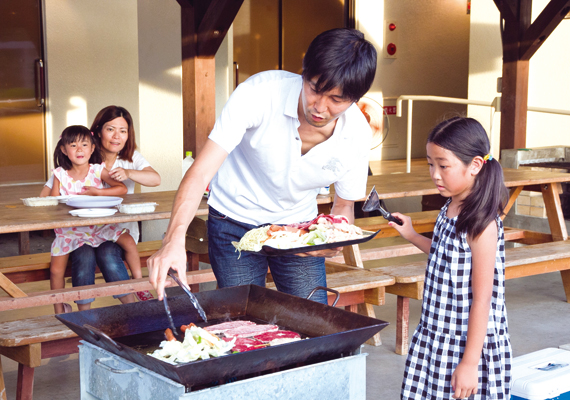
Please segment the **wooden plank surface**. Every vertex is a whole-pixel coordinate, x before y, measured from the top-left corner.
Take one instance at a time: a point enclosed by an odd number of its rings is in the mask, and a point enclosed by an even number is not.
[[[346,271],[327,274],[327,287],[338,291],[341,293],[346,293],[350,292],[376,288],[394,284],[395,282],[394,278],[373,271],[358,269],[359,270]],[[275,289],[275,284],[272,282],[266,284],[269,289]]]
[[[21,346],[34,343],[40,343],[60,339],[69,338],[77,336],[75,333],[55,318],[55,315],[46,315],[38,317],[0,323],[0,346],[9,347]]]
[[[0,311],[25,308],[64,302],[70,302],[76,300],[130,293],[146,290],[151,290],[152,286],[147,278],[141,278],[124,281],[112,282],[78,287],[74,287],[63,289],[29,293],[27,297],[13,298],[6,297],[0,298]],[[187,271],[188,281],[189,284],[201,283],[215,281],[215,276],[211,270]],[[171,279],[166,279],[171,282],[171,286],[177,286]]]

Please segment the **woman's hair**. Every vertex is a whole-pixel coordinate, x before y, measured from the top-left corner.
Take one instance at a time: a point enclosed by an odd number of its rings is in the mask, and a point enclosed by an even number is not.
[[[303,79],[308,82],[317,76],[316,89],[317,93],[323,93],[336,88],[340,89],[344,97],[356,102],[368,91],[373,82],[377,64],[377,52],[373,45],[365,39],[363,33],[355,29],[339,28],[322,32],[311,42],[303,59]]]
[[[132,162],[133,154],[137,146],[136,143],[135,134],[132,117],[128,111],[124,108],[119,106],[112,105],[104,108],[99,111],[94,120],[91,127],[91,130],[94,134],[95,139],[100,149],[102,150],[101,137],[103,125],[117,118],[122,117],[125,119],[128,125],[128,137],[124,147],[119,153],[118,158]]]
[[[475,176],[475,180],[470,193],[464,200],[461,205],[456,227],[458,233],[465,232],[474,239],[481,234],[491,221],[495,219],[497,214],[503,215],[506,202],[508,198],[508,192],[504,182],[503,173],[500,163],[495,159],[489,159],[482,167],[479,173]],[[485,157],[490,151],[490,143],[485,130],[479,122],[471,118],[455,117],[439,123],[429,135],[427,141],[450,151],[467,167],[476,156]]]
[[[64,154],[61,148],[68,144],[79,141],[87,140],[87,141],[96,146],[89,160],[90,164],[102,164],[102,158],[95,139],[94,138],[92,133],[85,126],[79,125],[73,125],[64,129],[56,146],[54,153],[54,165],[56,169],[60,166],[66,170],[70,170],[72,168],[72,164],[68,156]]]

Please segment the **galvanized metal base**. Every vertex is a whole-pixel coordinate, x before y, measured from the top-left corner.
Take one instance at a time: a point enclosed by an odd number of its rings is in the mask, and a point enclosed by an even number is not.
[[[82,341],[79,347],[80,359],[81,400],[118,400],[123,399],[160,400],[232,400],[236,399],[263,400],[323,399],[362,400],[366,399],[366,354],[364,353],[274,373],[187,393],[184,386],[89,343]]]

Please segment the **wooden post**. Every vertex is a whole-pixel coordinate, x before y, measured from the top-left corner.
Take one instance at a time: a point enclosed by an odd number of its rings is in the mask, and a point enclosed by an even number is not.
[[[182,86],[183,108],[183,157],[186,151],[192,151],[195,159],[204,145],[215,121],[215,57],[197,58],[197,40],[196,11],[194,6],[185,3],[181,8],[182,54]]]

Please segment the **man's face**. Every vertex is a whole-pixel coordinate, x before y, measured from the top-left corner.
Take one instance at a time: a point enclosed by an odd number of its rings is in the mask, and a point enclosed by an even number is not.
[[[301,94],[301,98],[304,117],[309,124],[315,127],[323,127],[335,120],[339,117],[352,105],[353,101],[342,96],[342,91],[336,87],[329,91],[322,93],[316,93],[316,83],[319,77],[315,77],[310,81],[303,80],[303,86]]]

